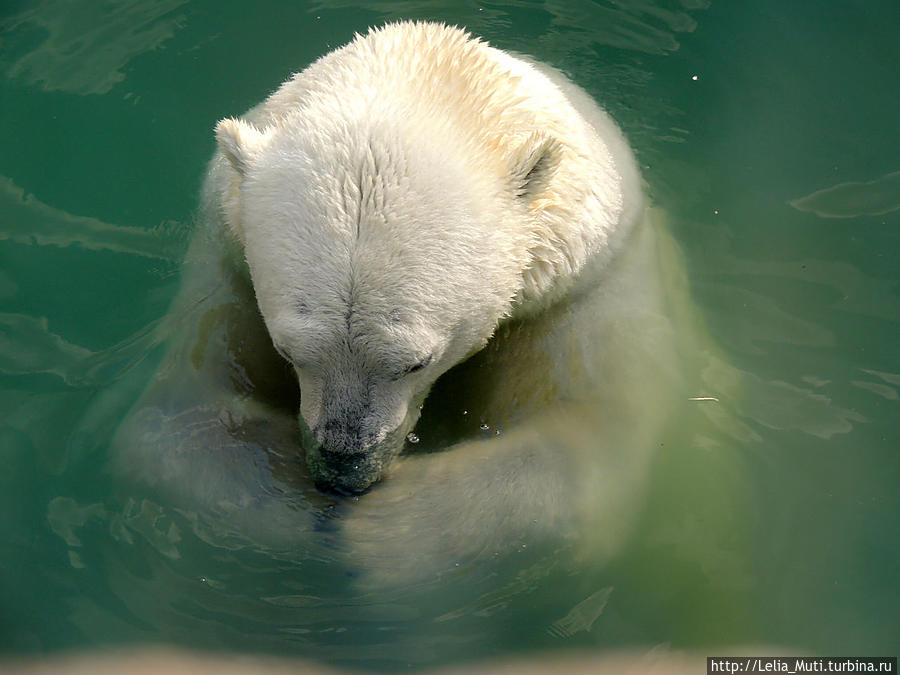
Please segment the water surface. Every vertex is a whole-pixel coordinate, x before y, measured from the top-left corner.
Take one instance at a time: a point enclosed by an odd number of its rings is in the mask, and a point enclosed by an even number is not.
[[[672,647],[710,653],[733,644],[763,644],[808,653],[896,654],[900,632],[898,562],[900,349],[899,237],[897,37],[900,13],[895,3],[543,2],[507,2],[263,3],[116,0],[103,3],[13,2],[0,11],[0,406],[0,645],[6,655],[161,642],[215,650],[255,651],[371,668],[403,668],[541,650]],[[598,99],[621,124],[637,152],[650,194],[684,253],[703,355],[695,395],[719,400],[691,402],[655,439],[644,482],[623,517],[630,524],[614,548],[572,570],[554,550],[528,550],[499,562],[476,558],[456,574],[367,593],[330,564],[333,553],[254,544],[222,522],[122,481],[110,469],[110,439],[159,361],[167,309],[176,292],[215,121],[258,102],[290,74],[367,26],[398,18],[438,19],[466,26],[498,46],[532,55],[562,69]]]

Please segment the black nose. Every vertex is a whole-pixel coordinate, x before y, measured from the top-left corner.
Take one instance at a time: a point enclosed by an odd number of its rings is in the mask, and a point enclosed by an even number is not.
[[[367,457],[362,453],[357,453],[335,452],[324,448],[320,448],[319,453],[322,460],[327,466],[332,471],[339,474],[353,473],[361,471],[367,463]]]
[[[334,452],[320,447],[318,451],[318,459],[314,472],[317,487],[322,490],[333,491],[343,494],[357,494],[366,490],[379,476],[381,467],[370,456],[363,453],[356,453]]]

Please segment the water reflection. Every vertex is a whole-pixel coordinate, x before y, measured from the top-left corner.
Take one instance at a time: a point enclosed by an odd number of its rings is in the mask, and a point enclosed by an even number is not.
[[[4,213],[0,224],[0,241],[9,240],[19,244],[58,247],[77,246],[96,251],[102,250],[170,261],[177,260],[182,249],[186,229],[177,223],[168,222],[152,229],[147,229],[111,224],[95,218],[72,214],[43,202],[32,194],[26,194],[24,189],[5,176],[0,176],[0,212]]]
[[[824,218],[850,218],[881,215],[900,209],[900,170],[867,182],[844,182],[797,199],[792,200],[788,203],[799,211],[810,212]]]
[[[124,68],[136,56],[156,48],[172,36],[184,19],[172,13],[188,0],[111,0],[102,4],[102,10],[92,3],[69,2],[65,0],[40,0],[0,23],[0,31],[4,36],[4,53],[0,65],[7,77],[47,91],[57,90],[80,95],[105,94],[125,78]]]
[[[551,52],[558,55],[584,55],[584,50],[604,46],[650,54],[660,54],[677,50],[680,46],[676,34],[695,31],[697,23],[691,14],[709,6],[708,0],[643,0],[625,3],[611,2],[545,0],[541,2],[527,2],[516,0],[501,3],[493,2],[478,3],[477,12],[461,8],[459,3],[446,1],[408,0],[364,4],[354,0],[339,0],[335,2],[314,2],[309,11],[316,14],[339,9],[356,8],[375,10],[386,19],[439,18],[446,20],[465,17],[464,25],[473,32],[490,35],[497,32],[499,28],[510,26],[513,18],[525,13],[541,15],[539,45],[531,38],[521,46],[531,53]]]

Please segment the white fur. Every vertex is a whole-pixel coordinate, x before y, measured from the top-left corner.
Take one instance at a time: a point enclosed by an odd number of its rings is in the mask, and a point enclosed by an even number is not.
[[[215,128],[220,150],[211,173],[209,193],[245,251],[260,309],[275,345],[296,367],[302,393],[301,414],[321,443],[342,452],[367,452],[393,434],[404,435],[417,418],[416,406],[438,376],[485,344],[505,317],[539,311],[570,290],[587,264],[601,268],[620,244],[638,210],[640,199],[633,159],[614,124],[587,97],[555,73],[491,47],[456,28],[426,23],[398,23],[374,30],[311,64],[240,120],[225,119]],[[428,361],[419,371],[403,375],[406,370]]]
[[[669,412],[697,390],[685,383],[680,371],[700,372],[697,349],[702,333],[688,303],[682,263],[657,211],[643,215],[638,174],[626,142],[609,117],[583,92],[554,70],[493,49],[455,29],[407,22],[375,31],[311,65],[241,119],[219,123],[220,151],[212,161],[198,230],[184,265],[182,290],[163,326],[168,352],[113,440],[117,471],[156,487],[172,507],[196,517],[195,530],[213,546],[234,547],[236,540],[329,562],[335,569],[329,588],[346,583],[345,571],[360,573],[355,582],[368,587],[430,579],[452,594],[467,593],[472,581],[465,562],[552,544],[554,565],[570,556],[601,563],[619,549],[641,504],[647,468]],[[357,500],[317,491],[297,455],[311,450],[296,420],[298,398],[311,428],[324,413],[375,437],[393,427],[401,439],[418,417],[418,406],[439,374],[480,347],[493,334],[485,349],[435,383],[416,432],[422,441],[395,460],[386,478]],[[416,373],[401,374],[429,354],[433,360]],[[272,341],[293,361],[300,377],[275,353]]]
[[[632,156],[615,124],[578,89],[553,70],[488,46],[460,29],[429,23],[397,23],[373,30],[325,56],[283,84],[275,93],[245,116],[247,121],[223,120],[216,129],[221,148],[236,170],[216,177],[227,222],[242,239],[246,210],[228,206],[231,193],[239,188],[241,176],[267,145],[272,155],[258,162],[279,165],[281,171],[317,171],[334,179],[319,198],[334,200],[330,221],[349,223],[358,215],[339,193],[349,186],[332,173],[348,174],[351,189],[361,189],[351,172],[373,180],[378,172],[409,177],[411,167],[404,164],[411,153],[440,159],[426,168],[436,182],[447,185],[446,168],[455,165],[497,201],[481,221],[479,235],[489,226],[515,232],[524,250],[517,250],[522,278],[517,300],[538,300],[561,279],[572,278],[593,255],[608,256],[618,245],[631,222],[623,222],[623,214],[633,218],[641,199]],[[526,159],[551,138],[554,169],[546,184],[530,191],[525,210],[516,198],[516,184],[530,169]],[[387,165],[372,165],[372,141],[388,152]],[[441,224],[420,222],[419,228]],[[304,155],[314,163],[299,162]]]

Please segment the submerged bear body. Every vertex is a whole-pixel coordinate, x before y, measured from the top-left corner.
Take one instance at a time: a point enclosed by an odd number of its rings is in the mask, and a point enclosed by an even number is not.
[[[216,129],[219,149],[210,166],[197,233],[185,264],[183,289],[173,309],[167,357],[116,436],[117,466],[180,502],[226,514],[230,526],[250,538],[315,545],[327,509],[341,510],[330,526],[373,576],[408,577],[412,564],[421,573],[472,552],[484,553],[521,537],[568,537],[591,531],[590,550],[605,553],[620,541],[640,492],[654,438],[680,385],[677,338],[667,305],[682,302],[677,254],[646,216],[635,161],[617,126],[585,93],[552,69],[490,47],[460,30],[435,24],[399,23],[372,31],[310,65],[241,118],[221,120]],[[349,503],[330,491],[367,493]]]

